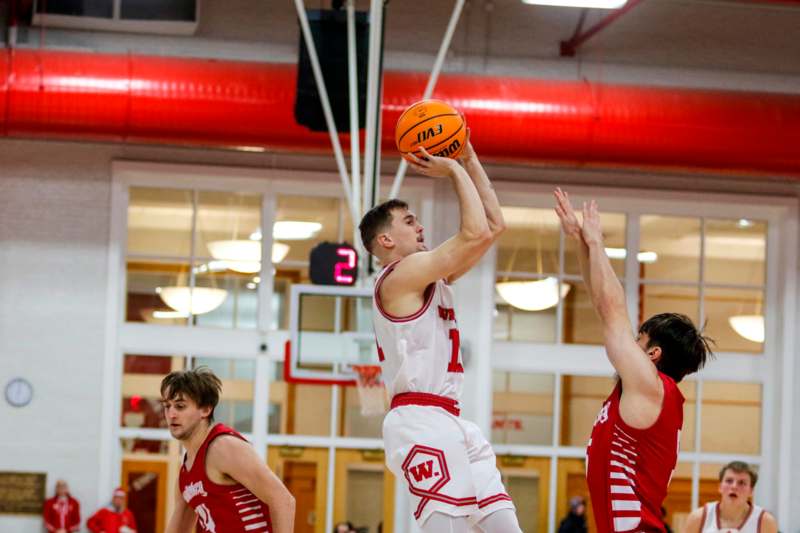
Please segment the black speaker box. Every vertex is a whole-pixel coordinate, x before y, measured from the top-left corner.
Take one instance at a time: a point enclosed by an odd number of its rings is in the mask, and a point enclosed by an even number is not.
[[[346,10],[308,10],[309,22],[330,102],[337,130],[341,132],[350,130],[348,80],[348,55]],[[328,131],[307,48],[301,30],[300,35],[299,57],[297,75],[297,88],[294,112],[296,122],[314,131]],[[368,47],[369,29],[367,12],[356,12],[356,36],[359,120],[359,128],[364,128],[365,122]]]

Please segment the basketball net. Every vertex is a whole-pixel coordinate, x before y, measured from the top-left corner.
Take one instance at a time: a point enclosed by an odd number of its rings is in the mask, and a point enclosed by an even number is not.
[[[356,382],[361,408],[361,412],[362,416],[373,416],[384,415],[386,411],[386,391],[385,386],[381,377],[381,368],[377,365],[353,365],[352,367],[356,374]]]

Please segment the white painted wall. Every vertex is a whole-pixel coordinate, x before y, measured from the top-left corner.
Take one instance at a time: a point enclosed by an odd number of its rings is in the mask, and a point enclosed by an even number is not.
[[[0,471],[47,472],[48,497],[57,478],[67,479],[74,494],[89,510],[98,503],[96,468],[100,438],[98,420],[102,399],[99,386],[104,347],[106,270],[108,231],[109,174],[107,161],[87,147],[3,140],[0,144],[0,321],[0,382],[4,388],[11,377],[22,376],[34,385],[33,403],[23,408],[11,408],[4,400],[0,405],[0,419],[3,427],[0,442]],[[40,520],[0,515],[0,532],[41,532]]]

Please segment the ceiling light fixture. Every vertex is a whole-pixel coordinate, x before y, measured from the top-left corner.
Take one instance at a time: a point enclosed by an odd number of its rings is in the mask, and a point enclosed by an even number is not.
[[[548,277],[542,280],[532,281],[508,281],[496,283],[496,289],[501,298],[514,307],[526,311],[541,311],[555,306],[560,298],[564,298],[572,287],[567,284],[561,284],[559,289],[559,283],[556,277]]]
[[[758,314],[754,315],[738,315],[729,317],[728,321],[731,327],[742,337],[750,341],[758,343],[763,343],[765,339],[765,327],[763,315]]]
[[[171,308],[185,315],[191,314],[194,315],[204,314],[214,310],[222,304],[227,296],[227,291],[223,289],[204,287],[195,287],[193,290],[188,287],[182,286],[169,286],[167,287],[157,287],[156,292],[165,303]]]
[[[522,0],[524,4],[569,7],[586,8],[607,9],[615,9],[620,8],[626,4],[627,0]]]
[[[215,261],[210,262],[207,270],[223,270],[228,269],[242,273],[256,273],[261,271],[261,242],[252,240],[228,240],[224,241],[213,241],[208,243],[208,249]],[[283,243],[273,242],[271,258],[272,263],[279,263],[283,261],[289,252],[290,247]]]

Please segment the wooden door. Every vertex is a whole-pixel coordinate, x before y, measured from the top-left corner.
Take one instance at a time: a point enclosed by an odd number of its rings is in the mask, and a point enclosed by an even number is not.
[[[129,459],[125,459],[122,464],[122,488],[128,493],[127,505],[135,517],[139,533],[159,533],[165,531],[167,482],[168,464],[162,461],[144,461]]]
[[[268,452],[268,465],[284,483],[295,498],[296,502],[295,533],[325,533],[326,498],[328,449],[293,447],[269,447]]]

